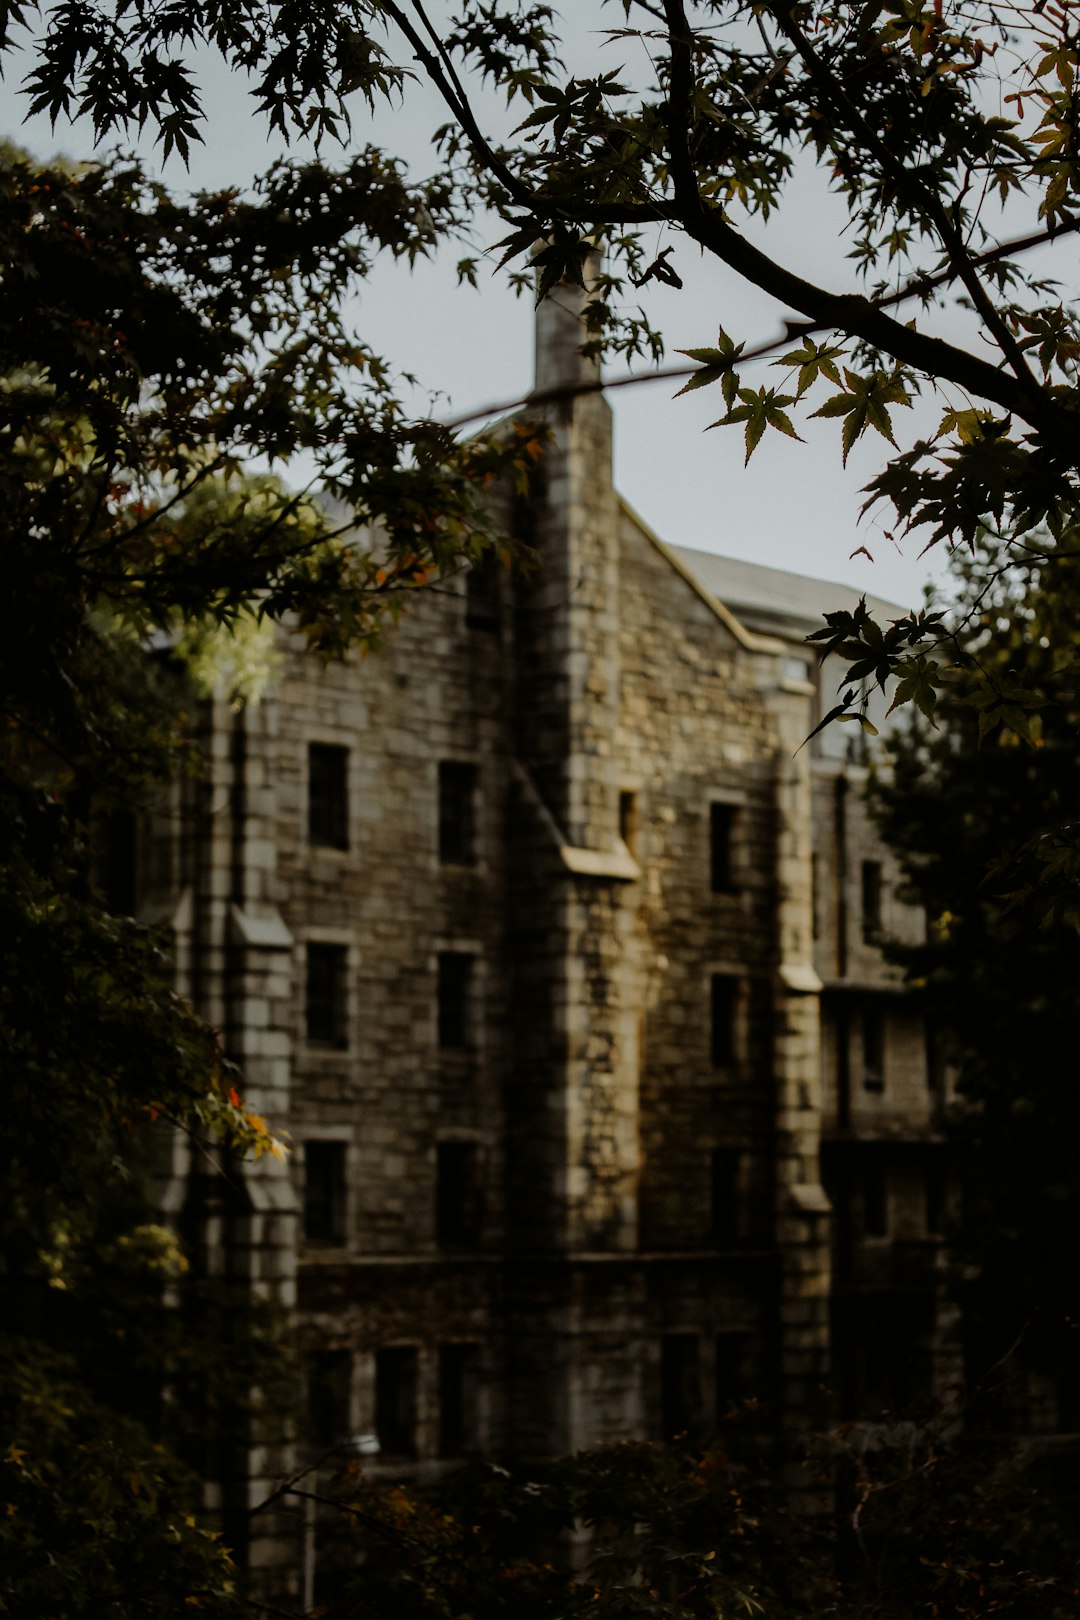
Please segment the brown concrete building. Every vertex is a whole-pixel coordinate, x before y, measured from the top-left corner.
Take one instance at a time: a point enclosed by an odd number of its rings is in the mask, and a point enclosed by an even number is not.
[[[819,672],[802,639],[838,592],[782,573],[666,546],[613,490],[610,410],[598,394],[543,408],[554,434],[531,501],[500,514],[538,550],[542,566],[529,580],[481,569],[418,601],[377,657],[327,668],[287,645],[272,689],[257,708],[207,710],[207,779],[144,859],[143,893],[175,926],[180,980],[244,1067],[252,1100],[295,1139],[290,1165],[245,1166],[228,1199],[178,1150],[166,1199],[204,1232],[208,1265],[229,1265],[293,1307],[312,1345],[311,1447],[370,1432],[382,1447],[373,1469],[431,1471],[469,1454],[559,1454],[621,1438],[708,1430],[752,1396],[763,1432],[789,1436],[941,1386],[951,1377],[938,1284],[943,1185],[932,1124],[940,1076],[876,944],[881,932],[921,927],[894,899],[891,867],[866,821],[848,727],[801,747],[819,712]],[[538,387],[580,375],[576,297],[564,290],[539,313]],[[249,1502],[281,1459],[256,1455]]]

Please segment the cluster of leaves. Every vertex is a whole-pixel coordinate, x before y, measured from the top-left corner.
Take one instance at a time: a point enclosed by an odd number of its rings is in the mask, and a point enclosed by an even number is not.
[[[330,1620],[359,1613],[415,1620],[501,1620],[547,1620],[576,1615],[597,1620],[708,1620],[745,1615],[767,1620],[905,1620],[922,1613],[952,1620],[1064,1620],[1076,1604],[1075,1537],[1056,1519],[1047,1480],[996,1441],[945,1433],[941,1426],[836,1436],[837,1459],[850,1488],[837,1520],[795,1514],[760,1455],[737,1467],[726,1451],[628,1443],[525,1473],[482,1465],[463,1470],[429,1495],[342,1479],[333,1494],[298,1485],[322,1503],[324,1614]]]
[[[26,1196],[80,1180],[85,1155],[152,1104],[160,1113],[219,1125],[235,1146],[260,1148],[269,1138],[226,1099],[230,1082],[214,1039],[165,986],[167,965],[153,937],[105,911],[89,883],[88,806],[132,805],[190,754],[173,677],[143,655],[148,638],[205,654],[209,630],[289,618],[328,652],[372,640],[384,610],[397,611],[408,592],[483,543],[475,513],[479,477],[507,456],[477,445],[456,456],[446,435],[403,421],[377,359],[350,339],[340,313],[344,281],[378,245],[409,256],[430,241],[435,197],[425,193],[426,225],[413,224],[419,201],[374,153],[353,161],[333,183],[304,169],[275,169],[255,202],[229,193],[179,204],[132,165],[70,171],[40,169],[11,152],[0,167],[7,300],[0,338],[0,504],[7,576],[0,647],[0,793],[3,797],[3,1040],[20,1106],[4,1118],[13,1195],[25,1175]],[[242,456],[311,450],[350,521],[383,525],[377,553],[347,539],[324,507],[269,478],[241,479]],[[373,208],[363,241],[333,213],[362,185]]]
[[[267,667],[266,627],[288,618],[324,654],[371,644],[410,594],[488,545],[477,511],[483,481],[507,467],[522,474],[536,448],[527,434],[456,448],[448,433],[403,419],[380,361],[349,334],[340,310],[349,277],[363,270],[377,247],[411,258],[453,217],[431,189],[413,193],[378,155],[368,151],[337,174],[279,165],[252,201],[230,192],[180,204],[131,164],[77,171],[38,168],[10,151],[0,167],[7,302],[0,337],[0,504],[7,571],[0,650],[5,939],[14,964],[4,999],[6,1037],[32,1098],[84,1093],[93,1116],[123,1122],[144,1102],[181,1114],[199,1094],[236,1138],[243,1121],[228,1110],[220,1052],[176,999],[159,993],[162,962],[141,932],[103,912],[87,881],[87,806],[129,805],[173,773],[190,748],[172,671],[143,655],[154,639],[212,676],[226,631],[240,697]],[[269,476],[241,477],[244,459],[311,452],[327,495],[318,502]],[[65,1113],[53,1155],[58,1172],[75,1136],[94,1134]],[[146,1071],[171,1075],[170,1087],[147,1094]],[[363,230],[351,218],[357,188],[368,198]],[[357,525],[376,535],[367,547],[356,538]]]
[[[283,1424],[295,1369],[272,1311],[253,1305],[241,1287],[196,1280],[174,1233],[154,1224],[138,1224],[147,1198],[132,1179],[117,1191],[114,1177],[110,1197],[51,1230],[52,1250],[5,1281],[5,1331],[0,1340],[0,1408],[5,1426],[0,1459],[0,1611],[14,1617],[189,1614],[194,1609],[224,1618],[247,1613],[242,1580],[219,1527],[206,1526],[202,1481],[229,1473],[228,1447],[256,1417],[262,1434],[273,1439]]]
[[[93,1617],[108,1613],[188,1617],[194,1609],[208,1609],[221,1616],[243,1614],[231,1559],[215,1534],[199,1527],[191,1509],[196,1498],[193,1485],[143,1424],[88,1394],[83,1374],[72,1359],[44,1349],[37,1360],[28,1359],[24,1340],[0,1342],[0,1388],[12,1420],[12,1437],[0,1459],[0,1565],[4,1569],[0,1598],[4,1614],[22,1618],[45,1614]]]
[[[504,1615],[539,1620],[558,1615],[604,1617],[630,1614],[688,1620],[742,1612],[774,1620],[816,1613],[831,1591],[827,1547],[784,1504],[782,1493],[761,1483],[751,1486],[721,1453],[699,1455],[679,1448],[629,1443],[524,1473],[480,1465],[455,1475],[432,1497],[356,1484],[338,1492],[339,1527],[343,1529],[341,1590],[330,1608],[332,1616],[360,1612],[401,1615],[411,1620],[450,1620],[464,1612],[488,1620]],[[362,1567],[348,1574],[347,1557],[355,1562],[358,1542],[365,1549]]]
[[[409,212],[395,175],[382,175],[393,218],[439,220],[447,207],[491,207],[508,225],[503,262],[519,286],[581,279],[593,247],[608,254],[588,312],[592,349],[659,355],[662,338],[624,295],[652,279],[681,284],[671,253],[682,238],[771,295],[792,315],[801,343],[746,346],[721,336],[716,348],[686,351],[701,364],[691,386],[724,380],[725,424],[743,425],[748,457],[768,429],[797,437],[795,407],[841,422],[842,456],[871,428],[897,451],[869,487],[870,502],[891,504],[898,527],[935,543],[970,545],[991,524],[1005,554],[1043,526],[1060,546],[1077,526],[1077,362],[1080,328],[1056,286],[1025,269],[1027,251],[1074,231],[1080,172],[1076,8],[1060,3],[997,4],[984,0],[907,0],[837,7],[820,0],[620,0],[621,24],[598,4],[595,23],[620,58],[595,74],[569,75],[562,65],[556,14],[543,0],[465,0],[436,22],[420,0],[366,0],[308,8],[218,5],[194,0],[157,10],[66,1],[53,7],[28,78],[37,106],[55,116],[87,112],[100,132],[152,127],[165,148],[199,139],[203,113],[196,76],[183,53],[196,46],[216,50],[232,68],[252,75],[257,103],[280,130],[348,136],[350,96],[408,95],[410,76],[422,73],[442,96],[451,118],[439,134],[446,171],[420,210]],[[752,228],[787,207],[809,160],[823,171],[846,208],[846,237],[864,289],[857,294],[814,283],[758,246]],[[334,195],[320,223],[300,210],[292,235],[330,245],[372,212],[368,184]],[[945,396],[938,431],[899,452],[893,413],[930,389]],[[911,619],[888,653],[886,676],[905,678],[933,647],[933,629]],[[501,135],[486,133],[474,104],[477,87],[494,87],[511,108]],[[933,311],[951,304],[967,308],[970,342],[933,336]],[[789,388],[754,387],[740,371],[770,356],[793,377]],[[26,18],[20,5],[7,7],[7,42],[21,40]],[[935,687],[934,660],[919,667],[918,688]],[[251,283],[239,278],[238,306],[252,303]],[[1004,218],[1029,228],[1006,240]],[[416,65],[405,70],[394,58],[402,48]],[[475,280],[475,256],[459,269]]]
[[[1064,1426],[1076,1422],[1080,1180],[1080,1099],[1063,1066],[1080,1010],[1080,921],[1075,898],[1080,866],[1075,810],[1080,792],[1080,668],[1077,639],[1080,585],[1076,556],[1058,553],[1001,576],[995,567],[967,566],[947,659],[942,657],[934,727],[921,716],[888,737],[888,767],[874,784],[873,801],[882,831],[901,861],[910,898],[925,908],[929,926],[923,943],[894,948],[956,1073],[958,1094],[949,1122],[965,1184],[962,1218],[953,1238],[957,1254],[974,1268],[964,1291],[975,1378],[1017,1344],[1025,1361],[1055,1382]]]
[[[233,1576],[222,1550],[187,1521],[200,1492],[176,1459],[179,1442],[242,1420],[248,1390],[267,1387],[267,1370],[236,1346],[254,1333],[247,1307],[222,1314],[200,1301],[198,1272],[167,1264],[150,1236],[152,1201],[139,1168],[154,1141],[180,1126],[230,1156],[285,1152],[211,1032],[171,984],[170,939],[113,908],[95,880],[94,827],[111,812],[147,806],[178,773],[198,768],[198,680],[248,699],[269,670],[273,628],[286,623],[326,656],[367,647],[416,591],[490,546],[478,513],[483,481],[501,472],[523,474],[537,447],[527,432],[458,447],[444,430],[405,419],[381,361],[350,334],[341,310],[351,282],[381,249],[410,260],[454,225],[446,190],[406,187],[396,166],[368,150],[333,175],[318,167],[278,165],[249,198],[232,192],[178,201],[133,163],[44,169],[10,149],[0,154],[0,209],[6,292],[0,328],[0,523],[7,582],[0,614],[0,1062],[5,1078],[0,1205],[0,1317],[11,1332],[0,1374],[0,1414],[19,1469],[9,1529],[24,1555],[6,1561],[1,1601],[11,1614],[143,1613],[157,1536],[170,1603],[229,1604]],[[304,453],[314,462],[324,491],[319,500],[242,467]],[[47,1568],[32,1576],[45,1543],[54,1549],[53,1588]],[[175,1320],[201,1369],[197,1377],[170,1324]],[[127,1556],[136,1533],[145,1537],[139,1560]],[[108,1442],[95,1452],[87,1437],[98,1427]],[[168,1385],[184,1416],[158,1398]]]

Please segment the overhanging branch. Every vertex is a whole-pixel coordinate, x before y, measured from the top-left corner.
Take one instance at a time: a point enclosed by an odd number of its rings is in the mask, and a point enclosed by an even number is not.
[[[983,313],[987,296],[972,267],[1053,238],[1051,231],[996,248],[978,258],[965,253],[958,260],[952,243],[945,241],[950,267],[929,277],[916,277],[896,294],[879,300],[830,292],[777,263],[728,223],[721,209],[700,197],[689,140],[693,124],[693,34],[682,0],[663,0],[670,52],[667,116],[670,171],[674,196],[670,205],[590,205],[585,197],[573,208],[543,196],[517,175],[484,137],[455,73],[451,82],[439,50],[433,49],[395,0],[385,0],[385,9],[402,30],[427,73],[466,135],[478,164],[505,188],[510,201],[537,222],[539,236],[544,222],[558,222],[586,229],[590,223],[643,223],[659,220],[680,228],[732,270],[802,316],[811,331],[833,331],[864,342],[912,370],[954,384],[1012,414],[1069,447],[1077,441],[1075,415],[1052,401],[1031,375],[1008,329],[1002,342],[999,331],[1004,319],[992,308],[987,321],[1005,355],[1014,347],[1021,358],[1018,377],[945,340],[912,329],[886,314],[888,306],[955,279],[962,280]],[[487,412],[456,419],[451,425],[461,425]],[[620,379],[620,386],[645,378]],[[775,17],[784,7],[769,7]]]

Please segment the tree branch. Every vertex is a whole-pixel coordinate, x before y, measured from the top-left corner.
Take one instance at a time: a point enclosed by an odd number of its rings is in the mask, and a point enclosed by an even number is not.
[[[670,53],[669,86],[666,123],[671,175],[675,200],[683,217],[693,217],[702,212],[702,202],[691,157],[690,142],[693,123],[693,35],[681,0],[664,0]]]
[[[440,425],[455,430],[487,417],[503,415],[528,405],[552,403],[575,397],[658,381],[684,380],[700,370],[699,365],[681,365],[631,373],[611,379],[585,381],[517,395],[443,421]],[[1051,242],[1059,235],[1080,231],[1080,218],[1070,219],[1063,224],[1002,243],[975,257],[975,263],[990,263]],[[917,274],[896,290],[870,302],[872,307],[884,309],[925,294],[956,279],[952,267],[929,275]],[[787,323],[783,333],[743,351],[739,358],[740,366],[767,357],[798,337],[811,336],[825,328],[809,322]]]
[[[1080,229],[1080,218],[1070,216],[1046,229],[1009,240],[983,252],[968,256],[974,266],[993,263],[1047,244],[1052,244],[1058,236],[1070,234]],[[896,291],[873,301],[878,307],[891,306],[935,289],[957,279],[958,271],[951,265],[946,269],[930,274],[915,274]]]
[[[1028,370],[1019,349],[1021,375],[1010,378],[1000,368],[941,339],[914,331],[883,312],[893,297],[875,302],[857,294],[833,294],[778,264],[729,225],[720,209],[705,203],[698,190],[690,149],[693,101],[693,36],[682,0],[663,0],[671,56],[667,113],[670,168],[674,197],[674,208],[611,205],[568,210],[538,195],[509,168],[482,134],[471,108],[448,80],[442,63],[395,0],[385,0],[387,13],[394,18],[468,138],[481,165],[505,186],[512,199],[538,221],[555,217],[582,222],[586,213],[598,223],[638,223],[659,220],[682,226],[693,239],[737,273],[808,319],[811,330],[834,330],[862,340],[913,370],[949,381],[1015,415],[1037,429],[1050,429],[1060,443],[1075,444],[1075,418],[1050,401]],[[983,307],[988,298],[963,248],[955,253],[945,242],[956,273]],[[949,281],[952,271],[940,279],[917,278],[899,297],[914,296],[919,289]],[[1004,322],[991,304],[987,322],[995,332]],[[1017,347],[1006,329],[1002,351]],[[821,63],[813,71],[826,75],[832,92],[832,77]],[[808,42],[803,42],[814,62],[818,61]],[[864,136],[875,150],[873,131]],[[793,24],[794,44],[801,37]]]
[[[438,54],[428,46],[421,34],[395,0],[383,0],[384,10],[397,24],[409,42],[432,82],[455,117],[484,167],[503,184],[517,203],[533,214],[536,210],[536,199],[532,189],[522,182],[499,156],[483,134],[467,99],[456,91],[447,76],[440,58],[444,48],[440,45]]]
[[[780,301],[803,313],[816,327],[840,331],[859,338],[911,368],[954,383],[1041,428],[1052,423],[1068,431],[1073,420],[1038,393],[1034,394],[999,368],[941,339],[912,330],[884,313],[884,307],[858,294],[832,294],[779,265],[752,245],[714,211],[684,222],[689,235],[737,272]]]
[[[725,220],[721,211],[704,203],[697,188],[689,146],[693,100],[692,34],[682,0],[664,0],[671,54],[668,127],[672,182],[679,221],[688,234],[739,274],[810,319],[814,327],[850,333],[918,371],[952,381],[1040,428],[1055,418],[1069,432],[1060,412],[1047,401],[1017,350],[1022,374],[1014,382],[995,366],[944,341],[912,330],[883,313],[883,306],[857,295],[832,294],[787,270],[751,244]],[[958,259],[945,244],[966,287],[985,304],[988,298],[962,250]],[[991,306],[989,322],[995,331],[1004,321]],[[797,49],[801,36],[793,24],[787,31]],[[1016,346],[1006,329],[1003,351]],[[831,87],[831,76],[821,64],[813,70],[825,75]],[[803,42],[814,63],[818,61],[807,41]],[[877,139],[869,131],[864,137],[873,146]]]
[[[946,251],[980,315],[1024,389],[1041,398],[1041,390],[1004,318],[1000,315],[975,272],[961,234],[949,217],[939,197],[902,165],[897,165],[885,142],[869,124],[795,21],[789,4],[767,4],[768,11],[801,58],[811,78],[877,160],[898,193],[914,197],[920,212],[934,224]]]
[[[695,364],[656,369],[648,372],[636,372],[613,379],[593,379],[576,383],[557,385],[493,403],[439,424],[452,430],[466,426],[487,416],[502,415],[524,407],[532,407],[626,387],[661,381],[682,380],[700,371],[701,367]],[[739,354],[737,365],[741,366],[771,355],[798,337],[810,335],[820,329],[812,323],[788,323],[783,333]]]

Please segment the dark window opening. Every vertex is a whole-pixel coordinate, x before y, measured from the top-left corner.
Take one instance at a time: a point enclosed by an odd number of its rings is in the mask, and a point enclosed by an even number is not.
[[[477,772],[474,764],[444,761],[438,766],[438,842],[440,863],[472,866],[476,859],[475,805]]]
[[[731,1411],[739,1406],[746,1397],[745,1361],[746,1347],[746,1334],[729,1332],[719,1335],[715,1342],[715,1415],[718,1422],[722,1421]]]
[[[885,1026],[883,1013],[877,1008],[868,1008],[863,1010],[861,1024],[862,1032],[863,1080],[865,1090],[879,1093],[885,1090]]]
[[[669,1440],[694,1431],[700,1425],[701,1403],[698,1336],[692,1334],[668,1334],[663,1337],[661,1348],[661,1404],[662,1438]]]
[[[310,845],[344,850],[348,848],[348,751],[345,747],[323,744],[310,744],[308,752],[308,836]]]
[[[308,1441],[313,1450],[326,1451],[350,1437],[351,1354],[345,1350],[319,1353],[309,1361],[307,1383]]]
[[[474,1344],[443,1344],[439,1349],[439,1455],[445,1459],[466,1456],[478,1449],[477,1395],[479,1347]]]
[[[638,830],[637,797],[633,791],[624,790],[619,793],[619,837],[632,855],[636,854]]]
[[[383,1348],[376,1352],[375,1427],[381,1453],[389,1456],[412,1457],[416,1455],[417,1393],[418,1351],[412,1347]]]
[[[940,1096],[944,1093],[944,1062],[941,1047],[940,1036],[931,1023],[927,1021],[924,1027],[926,1078],[927,1088],[931,1095]]]
[[[861,868],[861,905],[862,935],[864,942],[875,943],[880,939],[882,928],[882,907],[883,891],[882,864],[877,861],[863,861]]]
[[[851,1121],[851,1089],[852,1085],[851,1064],[851,1029],[850,1014],[847,1007],[837,1008],[835,1030],[837,1120],[839,1128],[847,1130]]]
[[[888,1233],[888,1214],[887,1181],[884,1168],[876,1164],[865,1166],[862,1181],[863,1203],[863,1232],[866,1237],[885,1237]]]
[[[304,1188],[303,1229],[306,1242],[315,1245],[340,1245],[346,1240],[346,1144],[342,1142],[315,1140],[304,1143]]]
[[[135,814],[128,810],[118,809],[109,813],[102,824],[100,836],[100,884],[108,912],[117,916],[131,916],[135,914],[137,893],[137,826]]]
[[[713,803],[710,807],[710,877],[712,893],[730,893],[736,888],[734,872],[734,834],[737,811],[735,806],[724,803]]]
[[[346,989],[347,946],[335,944],[309,943],[307,947],[306,990],[306,1037],[310,1045],[342,1049],[347,1045]]]
[[[476,1142],[448,1141],[438,1144],[436,1178],[436,1234],[439,1245],[450,1247],[474,1247],[479,1243],[483,1212],[482,1158],[479,1146]]]
[[[729,974],[714,974],[711,978],[711,1060],[714,1068],[730,1067],[735,1061],[735,1025],[737,986],[738,981]]]
[[[946,1219],[947,1183],[944,1164],[932,1163],[926,1168],[924,1186],[926,1232],[930,1236],[939,1236],[943,1232]]]
[[[494,557],[488,556],[472,564],[465,575],[466,605],[466,623],[468,627],[489,630],[495,629],[498,624],[498,585],[497,564]]]
[[[858,1321],[859,1337],[856,1346],[856,1362],[859,1390],[857,1410],[862,1417],[876,1418],[885,1412],[901,1416],[914,1401],[925,1399],[930,1389],[930,1359],[926,1352],[926,1344],[933,1332],[933,1299],[868,1294],[864,1296]]]
[[[812,939],[816,941],[821,937],[820,906],[820,858],[816,852],[811,854],[811,887]]]
[[[741,1157],[736,1149],[718,1148],[712,1151],[710,1163],[711,1182],[710,1195],[710,1228],[713,1241],[719,1246],[733,1246],[738,1242],[740,1221],[740,1169]]]
[[[437,1032],[438,1044],[442,1049],[465,1050],[472,1046],[472,1001],[474,958],[470,953],[446,952],[438,956],[437,993]]]

